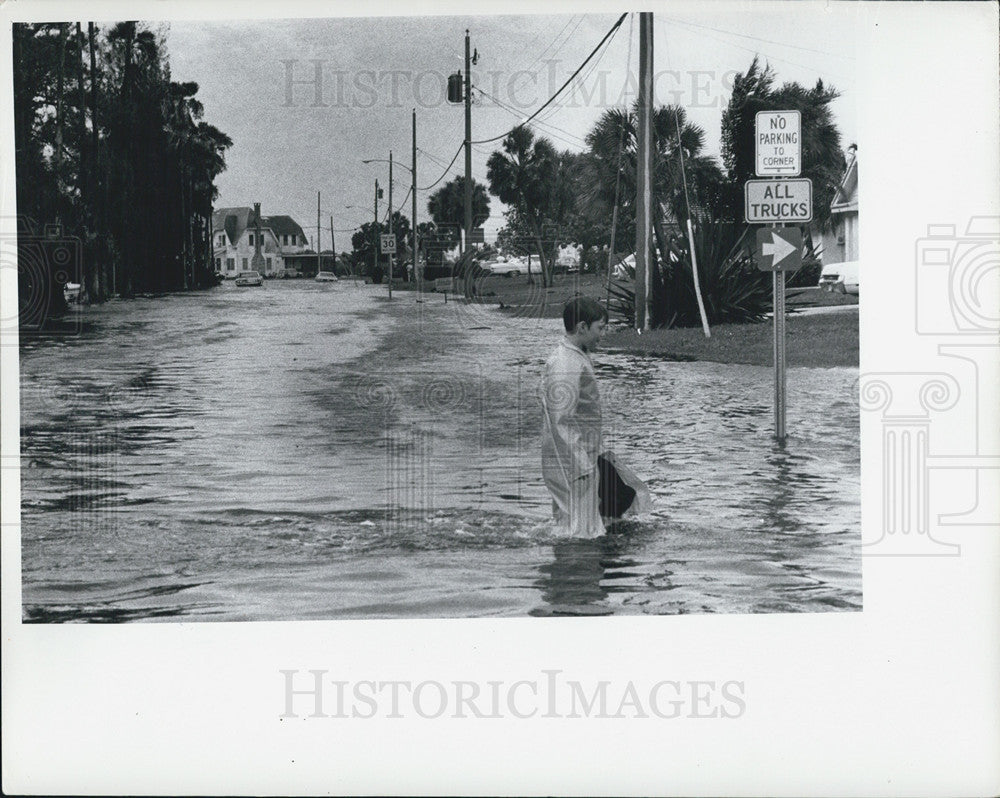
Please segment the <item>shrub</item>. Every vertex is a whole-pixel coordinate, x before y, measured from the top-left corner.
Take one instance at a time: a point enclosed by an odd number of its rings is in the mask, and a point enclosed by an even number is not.
[[[694,241],[701,292],[709,324],[759,322],[771,308],[772,280],[770,273],[759,270],[753,262],[751,229],[745,225],[704,218],[694,228]],[[670,235],[666,242],[666,258],[659,261],[658,279],[652,281],[653,299],[651,325],[655,327],[678,327],[699,326],[701,322],[694,286],[689,243],[686,235]],[[632,281],[612,281],[609,312],[627,323],[634,324],[635,312],[634,269],[627,267]]]

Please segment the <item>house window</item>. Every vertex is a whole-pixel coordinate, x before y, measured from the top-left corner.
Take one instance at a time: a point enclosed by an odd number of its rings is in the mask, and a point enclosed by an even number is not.
[[[216,258],[215,261],[215,266],[216,270],[221,270],[221,258]]]
[[[252,232],[249,236],[249,246],[253,247],[254,246],[255,246],[254,238],[254,234]]]
[[[283,244],[287,246],[289,242],[288,238],[289,238],[287,234],[283,234]]]
[[[266,268],[269,272],[270,271],[272,266],[272,260],[270,257],[266,258]]]
[[[235,271],[235,258],[227,258],[226,261],[227,271]]]
[[[291,243],[293,246],[297,244],[296,238],[296,234],[291,234]]]
[[[247,270],[248,268],[248,259],[244,257],[243,259],[242,257],[242,266],[243,270]]]

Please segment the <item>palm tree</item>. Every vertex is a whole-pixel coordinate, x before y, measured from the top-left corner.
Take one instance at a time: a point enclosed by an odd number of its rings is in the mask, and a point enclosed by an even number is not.
[[[799,110],[801,114],[802,156],[802,177],[811,178],[813,185],[814,220],[821,229],[828,228],[830,221],[830,205],[846,167],[846,160],[842,150],[840,133],[834,120],[830,105],[840,94],[834,87],[825,85],[820,78],[811,90],[793,82],[774,88],[775,74],[769,64],[762,67],[756,55],[747,71],[735,77],[731,98],[722,118],[722,155],[732,189],[729,200],[730,212],[735,219],[743,219],[743,183],[755,175],[755,153],[754,130],[756,112],[763,110]]]
[[[464,227],[464,177],[455,177],[430,196],[427,204],[428,212],[437,228],[437,234],[447,239],[452,247],[460,241],[459,231]],[[482,225],[490,216],[490,200],[485,187],[473,179],[472,184],[472,227],[476,228]]]
[[[107,177],[116,179],[118,211],[114,218],[117,228],[115,237],[120,245],[122,268],[122,294],[128,296],[135,291],[138,276],[137,265],[141,262],[148,264],[150,248],[146,243],[146,231],[152,227],[152,213],[144,214],[150,204],[137,201],[137,193],[157,188],[141,179],[147,168],[143,161],[148,154],[145,150],[151,146],[150,135],[153,129],[158,129],[151,118],[161,72],[160,49],[155,36],[151,31],[140,29],[135,21],[117,23],[107,34],[110,60],[116,81],[118,97],[110,106],[109,129],[109,143],[114,152],[108,164],[112,173]]]
[[[575,202],[570,175],[570,158],[559,153],[548,139],[535,137],[530,128],[521,126],[515,129],[503,139],[501,150],[493,152],[487,161],[490,192],[506,204],[516,208],[520,221],[527,225],[535,239],[541,267],[543,286],[550,286],[554,246],[558,245],[558,232],[565,224]]]
[[[682,219],[707,213],[714,215],[723,195],[724,175],[714,158],[702,154],[705,138],[704,130],[686,119],[686,113],[680,105],[655,107],[652,118],[652,164],[653,230],[660,259],[652,258],[653,314],[652,323],[657,326],[667,322],[663,278],[660,265],[668,262],[671,250],[670,235],[679,231]],[[591,175],[582,197],[592,217],[609,219],[617,201],[620,226],[630,233],[629,239],[634,241],[637,149],[637,104],[631,110],[616,108],[605,111],[587,136],[588,151],[586,163]],[[682,178],[682,157],[687,186]]]

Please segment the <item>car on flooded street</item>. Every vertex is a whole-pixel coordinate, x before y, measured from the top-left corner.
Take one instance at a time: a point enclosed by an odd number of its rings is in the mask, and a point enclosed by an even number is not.
[[[251,270],[249,271],[242,271],[238,273],[235,279],[235,285],[239,287],[263,286],[263,277],[256,271]]]
[[[527,265],[525,261],[515,258],[503,259],[482,264],[482,268],[491,274],[512,277],[527,273]]]
[[[838,292],[844,294],[859,295],[859,261],[847,261],[849,262],[832,263],[823,266],[819,282],[819,287],[828,292]]]

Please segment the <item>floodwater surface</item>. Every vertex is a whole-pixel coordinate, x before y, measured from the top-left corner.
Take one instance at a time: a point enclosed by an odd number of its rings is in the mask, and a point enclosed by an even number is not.
[[[543,362],[561,334],[561,321],[518,318],[480,305],[398,291],[390,302],[381,286],[296,280],[243,289],[227,284],[207,292],[116,302],[81,309],[78,331],[21,344],[21,503],[23,616],[26,621],[242,620],[627,614],[807,612],[861,609],[859,418],[855,369],[789,369],[787,439],[784,448],[773,442],[772,368],[679,362],[601,350],[593,357],[604,400],[607,443],[651,486],[653,514],[621,523],[595,542],[558,539],[540,470],[538,381]]]

